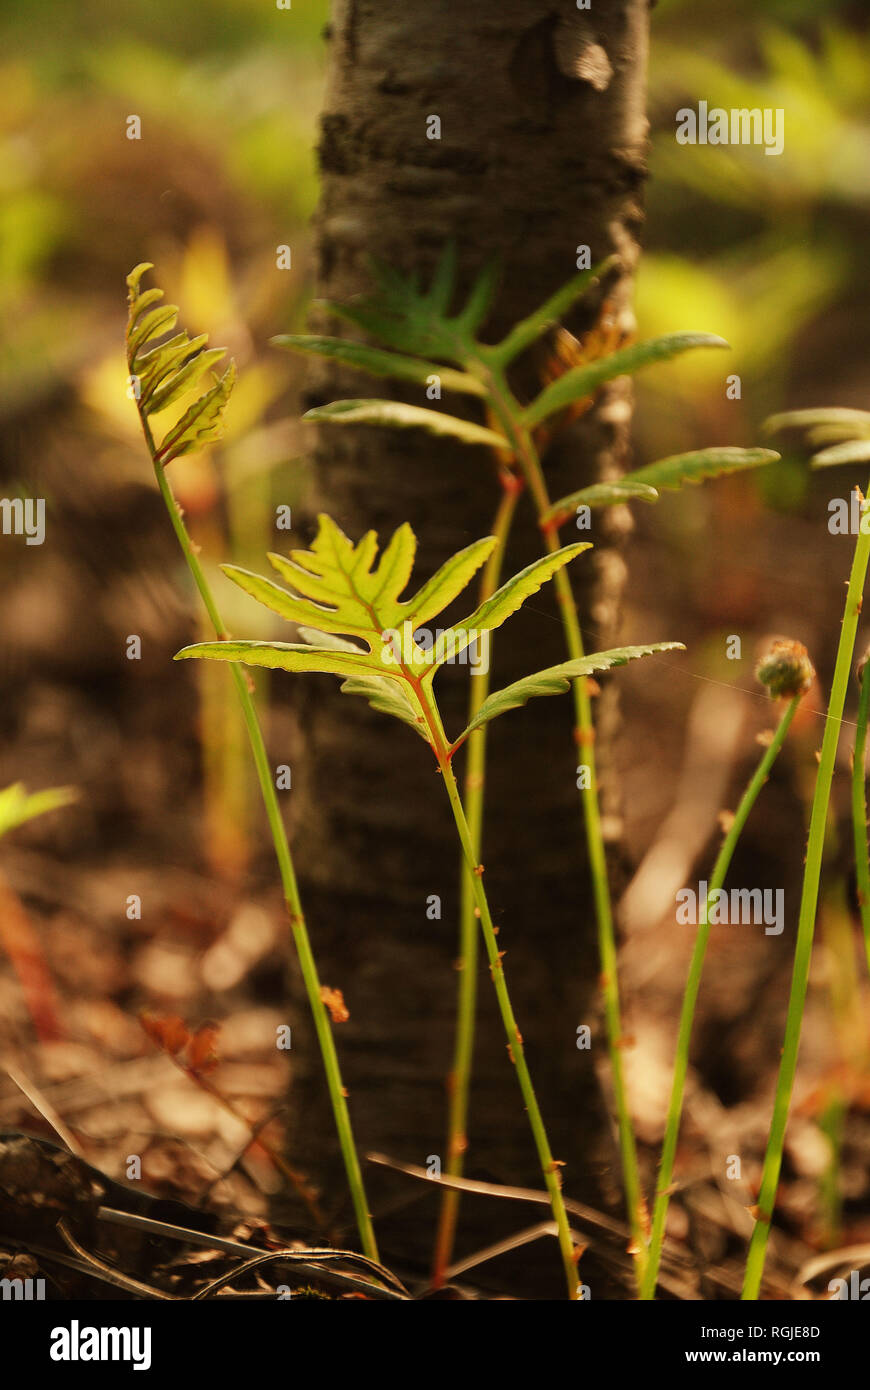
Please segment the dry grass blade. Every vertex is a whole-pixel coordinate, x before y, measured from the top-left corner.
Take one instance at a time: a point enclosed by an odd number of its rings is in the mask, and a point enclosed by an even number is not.
[[[57,1224],[57,1231],[68,1247],[101,1279],[127,1291],[149,1299],[161,1301],[179,1301],[176,1296],[140,1282],[109,1266],[79,1244],[67,1227],[65,1219],[61,1219]]]
[[[474,1253],[462,1260],[452,1264],[446,1271],[447,1278],[452,1279],[495,1258],[521,1247],[545,1236],[557,1236],[558,1228],[554,1222],[550,1221],[536,1224],[500,1241]]]
[[[825,1252],[810,1259],[800,1268],[793,1281],[792,1292],[797,1295],[801,1289],[821,1274],[834,1268],[856,1269],[863,1265],[870,1263],[870,1244],[865,1243]]]
[[[11,1064],[7,1064],[5,1068],[7,1075],[54,1130],[63,1143],[74,1156],[84,1160],[85,1155],[78,1142],[49,1101],[35,1085]]]
[[[371,1152],[366,1155],[367,1161],[424,1181],[468,1193],[542,1205],[549,1205],[549,1197],[545,1191],[491,1183],[471,1179],[442,1176],[435,1180],[427,1170],[417,1165],[400,1162],[380,1153]],[[566,1209],[580,1220],[598,1228],[621,1240],[628,1241],[630,1233],[627,1226],[578,1202],[566,1197],[565,1202]]]
[[[386,1268],[355,1252],[323,1248],[301,1250],[285,1249],[263,1253],[272,1259],[279,1258],[295,1264],[299,1270],[333,1284],[365,1293],[374,1298],[409,1300],[410,1295],[401,1282]],[[116,1209],[101,1207],[97,1213],[100,1220],[147,1231],[165,1238],[241,1256],[250,1261],[252,1254],[251,1247],[230,1239],[189,1229]],[[386,1288],[323,1267],[336,1262],[352,1264],[387,1284]]]

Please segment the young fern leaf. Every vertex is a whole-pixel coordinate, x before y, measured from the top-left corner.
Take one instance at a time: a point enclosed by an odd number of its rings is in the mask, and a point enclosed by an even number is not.
[[[142,263],[128,277],[129,317],[127,331],[127,361],[145,439],[154,468],[158,488],[186,563],[216,637],[226,638],[226,628],[171,486],[164,464],[216,438],[221,431],[223,411],[233,383],[233,364],[179,418],[157,447],[149,417],[182,399],[224,353],[222,349],[207,351],[205,335],[192,339],[182,332],[163,342],[159,336],[175,324],[176,310],[156,319],[152,307],[162,296],[162,290],[140,291],[141,278],[150,265]],[[322,1060],[338,1139],[363,1250],[370,1260],[377,1261],[377,1244],[363,1182],[336,1046],[325,1009],[324,995],[308,931],[293,860],[252,695],[242,671],[234,666],[231,672],[251,750],[280,874],[290,933],[296,951]]]
[[[375,287],[373,294],[348,305],[326,302],[322,305],[338,317],[353,323],[377,342],[414,357],[432,357],[461,365],[491,304],[498,273],[497,266],[489,265],[480,273],[462,310],[452,318],[448,311],[454,295],[455,275],[455,247],[450,243],[441,257],[428,291],[420,291],[414,278],[403,276],[390,267],[376,261],[371,263],[371,272]]]
[[[578,506],[606,506],[625,501],[642,500],[653,502],[658,499],[658,489],[677,490],[686,483],[697,484],[708,479],[761,466],[776,460],[781,456],[773,450],[723,447],[685,453],[667,458],[633,471],[612,482],[591,485],[554,502],[544,519],[547,524],[560,525],[577,511]]]
[[[417,544],[410,526],[399,527],[376,565],[377,539],[370,531],[355,546],[329,517],[320,515],[317,535],[310,551],[293,551],[288,559],[272,556],[283,578],[296,592],[285,591],[272,582],[228,565],[224,571],[247,592],[289,620],[300,623],[305,643],[228,640],[195,644],[177,653],[177,659],[202,658],[301,672],[319,672],[342,676],[344,691],[363,695],[373,707],[403,720],[434,745],[428,709],[430,683],[444,662],[461,652],[481,634],[496,629],[561,568],[590,545],[580,542],[538,559],[508,581],[462,623],[446,630],[430,649],[413,639],[423,622],[443,611],[466,587],[491,552],[496,538],[484,538],[452,557],[415,595],[404,601],[400,596],[410,577]]]
[[[622,478],[589,485],[553,503],[549,511],[544,514],[543,523],[549,525],[562,525],[582,504],[591,508],[601,508],[636,500],[653,503],[658,500],[659,494],[655,487],[633,481],[628,475]]]
[[[468,586],[474,576],[488,560],[496,544],[493,537],[486,537],[477,541],[450,557],[418,591],[408,605],[402,620],[410,623],[413,629],[419,628],[441,612]]]
[[[620,376],[633,374],[644,367],[668,360],[688,350],[699,347],[728,348],[728,343],[720,337],[704,333],[681,332],[646,341],[619,350],[605,357],[569,370],[545,388],[523,412],[523,421],[527,428],[532,428],[548,417],[564,409],[575,401],[589,398],[603,384]]]
[[[520,608],[527,598],[541,589],[542,585],[564,567],[565,563],[591,546],[587,541],[566,546],[551,554],[545,555],[534,561],[502,585],[490,598],[486,600],[466,619],[443,635],[444,644],[452,655],[465,649],[479,633],[494,631],[510,616]]]
[[[830,446],[814,454],[811,459],[812,468],[818,468],[870,461],[870,439],[854,439]]]
[[[178,309],[174,306],[154,307],[164,294],[157,288],[139,293],[142,276],[153,267],[150,263],[140,263],[127,278],[129,312],[126,336],[126,349],[128,370],[142,419],[155,415],[181,400],[225,354],[225,349],[206,349],[206,335],[191,339],[183,331],[162,342],[164,335],[176,324]],[[223,425],[223,413],[235,380],[235,365],[232,361],[221,377],[211,374],[211,386],[188,407],[155,448],[155,462],[165,465],[177,457],[200,449],[221,436]]]
[[[444,366],[444,362],[464,363],[472,357],[505,367],[533,342],[555,326],[574,304],[619,261],[614,256],[575,276],[509,332],[501,342],[492,346],[479,343],[475,337],[490,307],[499,269],[494,263],[486,267],[475,282],[464,308],[453,318],[448,317],[455,283],[455,246],[451,243],[442,257],[427,293],[421,293],[412,279],[402,277],[389,268],[374,264],[375,294],[350,306],[321,302],[331,313],[354,324],[394,351],[341,338],[318,335],[279,335],[271,340],[278,347],[340,361],[344,365],[377,376],[426,384],[436,374],[443,388],[480,397],[486,396],[486,387],[477,374]],[[441,360],[427,360],[430,354]]]
[[[685,484],[697,484],[710,479],[756,468],[778,460],[780,456],[776,451],[758,448],[715,447],[668,457],[626,474],[626,481],[649,485],[657,489],[677,490]]]
[[[304,354],[328,358],[373,376],[411,381],[425,386],[433,375],[438,377],[441,385],[445,389],[478,396],[485,395],[485,388],[478,379],[467,373],[446,367],[439,363],[373,347],[349,339],[314,335],[278,335],[271,340],[275,346]]]
[[[774,433],[784,429],[797,428],[811,430],[819,443],[841,439],[870,438],[870,412],[849,408],[822,407],[797,410],[777,414],[765,420],[764,429],[766,433]]]
[[[828,467],[870,461],[870,413],[851,408],[813,408],[778,414],[769,418],[764,425],[765,432],[776,432],[782,429],[797,428],[807,429],[811,446],[816,450],[810,460],[812,468]],[[817,450],[818,445],[828,446]]]
[[[559,694],[568,690],[572,680],[622,665],[645,656],[675,650],[685,650],[684,643],[666,642],[651,645],[631,646],[595,653],[582,658],[568,661],[521,679],[493,694],[484,701],[475,717],[451,747],[451,756],[460,747],[472,732],[508,710],[520,707],[534,697]]]
[[[469,421],[438,411],[399,402],[374,398],[341,400],[309,410],[301,417],[306,421],[356,425],[363,424],[404,429],[419,428],[437,436],[447,436],[459,439],[463,443],[505,450],[509,448],[508,440],[496,431]]]

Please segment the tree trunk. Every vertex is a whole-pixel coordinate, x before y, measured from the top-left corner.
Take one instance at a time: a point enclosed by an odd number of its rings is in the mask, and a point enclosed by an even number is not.
[[[457,240],[462,292],[489,259],[499,258],[504,273],[487,332],[498,337],[575,272],[576,247],[588,243],[594,260],[618,250],[624,267],[608,298],[627,327],[644,173],[647,0],[613,0],[588,12],[535,0],[436,0],[423,8],[401,0],[335,0],[329,87],[322,127],[319,294],[340,301],[368,287],[368,257],[428,277],[447,240]],[[420,1164],[445,1152],[445,1078],[451,1058],[459,893],[458,858],[446,799],[430,753],[408,731],[333,688],[308,685],[302,699],[306,788],[297,849],[310,923],[323,979],[344,990],[352,1020],[336,1029],[359,1147]],[[577,1024],[596,1021],[598,968],[568,698],[537,701],[491,726],[483,861],[516,1010],[567,1194],[600,1206],[613,1200],[618,1163],[595,1071],[606,1055],[603,1030],[595,1026],[592,1053],[576,1048]],[[420,581],[456,549],[489,532],[498,498],[487,453],[412,433],[323,428],[317,446],[317,499],[354,539],[373,526],[383,539],[404,519],[418,532]],[[487,974],[483,969],[466,1174],[541,1187],[535,1154]],[[603,392],[595,411],[561,437],[545,463],[553,497],[624,467],[631,402],[623,382]],[[292,1157],[324,1187],[325,1205],[342,1201],[343,1181],[314,1044],[303,1028],[296,1031]],[[365,1166],[384,1255],[424,1272],[434,1227],[438,1189]],[[623,568],[617,545],[626,520],[613,510],[595,520],[595,549],[572,569],[590,649],[614,638]],[[492,688],[566,657],[553,597],[546,589],[496,636]],[[475,1196],[462,1201],[458,1250],[464,1253],[541,1218],[538,1211]],[[321,365],[312,374],[309,402],[387,392],[384,385]],[[508,575],[541,552],[530,504],[524,498],[506,562]],[[461,729],[468,688],[462,668],[447,668],[438,680],[449,729]],[[538,1292],[560,1291],[556,1246],[546,1241],[546,1276]],[[615,718],[609,685],[599,709],[603,760]],[[606,822],[618,834],[611,783],[605,783]],[[440,895],[442,919],[427,921],[427,899]],[[527,1250],[516,1266],[521,1288],[533,1259]],[[427,139],[427,117],[440,117],[441,139]],[[339,1218],[354,1238],[346,1203]]]

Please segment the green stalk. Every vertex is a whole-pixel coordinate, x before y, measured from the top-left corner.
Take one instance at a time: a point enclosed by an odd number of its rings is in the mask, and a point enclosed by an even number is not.
[[[647,1233],[646,1210],[642,1195],[636,1142],[628,1101],[622,1057],[623,1038],[616,943],[606,856],[601,821],[595,749],[595,729],[587,679],[581,678],[572,681],[576,740],[581,760],[589,769],[588,786],[581,789],[587,851],[592,882],[606,1026],[623,1177],[638,1287],[642,1284],[646,1259]],[[487,365],[482,374],[490,394],[490,404],[512,447],[532,497],[548,553],[554,553],[560,548],[556,530],[544,521],[551,504],[534,438],[521,422],[521,408],[511,392],[501,370]],[[586,655],[570,579],[563,569],[553,577],[569,657],[576,660]]]
[[[870,661],[861,671],[859,707],[852,767],[852,815],[856,868],[857,893],[868,965],[870,969],[870,862],[868,858],[868,844],[866,790],[866,764],[865,760],[868,716],[870,705]]]
[[[473,889],[474,909],[482,930],[491,975],[506,1036],[508,1052],[516,1071],[558,1233],[558,1238],[570,1299],[577,1300],[579,1291],[573,1240],[562,1193],[559,1166],[554,1160],[525,1056],[523,1040],[512,1007],[483,880],[484,869],[478,860],[451,762],[449,748],[434,695],[419,682],[415,682],[415,689],[429,727],[430,739],[444,782]]]
[[[474,880],[462,855],[461,880],[460,945],[456,1032],[452,1065],[448,1078],[448,1118],[446,1175],[452,1177],[461,1177],[467,1141],[466,1132],[476,1013],[478,956],[478,934],[475,916]],[[484,809],[487,727],[474,730],[467,740],[464,805],[475,863],[480,860]],[[499,587],[505,549],[521,487],[514,475],[502,473],[503,494],[491,529],[498,542],[485,567],[480,584],[479,603],[483,604]],[[453,1249],[460,1197],[459,1189],[449,1188],[442,1197],[433,1261],[432,1287],[443,1287]],[[471,675],[467,724],[471,723],[490,692],[489,669]]]
[[[773,1111],[757,1206],[758,1214],[748,1250],[742,1300],[755,1300],[759,1297],[769,1232],[778,1186],[786,1129],[797,1063],[802,1020],[808,984],[827,817],[839,737],[870,554],[870,529],[865,535],[862,527],[859,531],[849,581],[814,792],[804,872],[792,980],[784,1040]]]
[[[321,994],[321,986],[309,938],[290,850],[267,757],[266,750],[246,674],[233,663],[231,670],[251,748],[278,863],[291,929],[322,1055],[330,1098],[363,1250],[369,1259],[378,1260],[377,1246],[369,1212],[333,1035]],[[146,416],[141,414],[143,429],[154,467],[158,486],[184,557],[218,640],[224,640],[228,635],[164,469],[156,457],[156,447]]]
[[[785,739],[801,698],[800,694],[790,700],[781,718],[775,733],[743,795],[714,865],[695,940],[681,1009],[672,1087],[660,1160],[647,1265],[641,1289],[641,1298],[646,1301],[654,1297],[662,1250],[682,1109],[694,1015],[710,931],[709,914],[715,896],[722,887],[741,833]]]

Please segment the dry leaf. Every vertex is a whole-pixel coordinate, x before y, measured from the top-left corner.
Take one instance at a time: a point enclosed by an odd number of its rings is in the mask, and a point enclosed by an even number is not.
[[[351,1016],[345,1004],[342,991],[323,985],[320,992],[322,1001],[328,1010],[334,1023],[346,1022]]]

